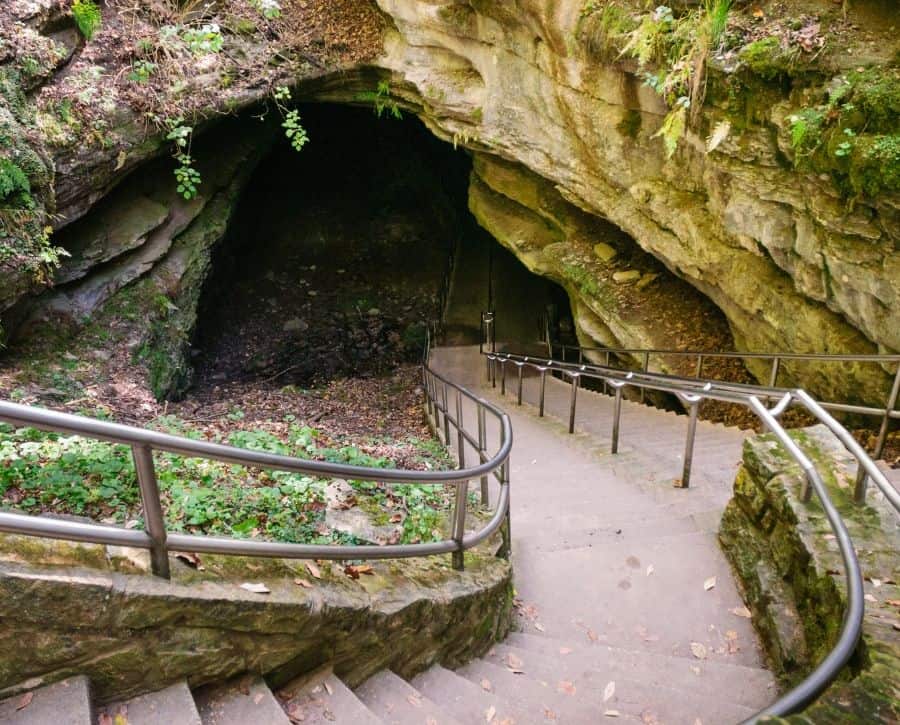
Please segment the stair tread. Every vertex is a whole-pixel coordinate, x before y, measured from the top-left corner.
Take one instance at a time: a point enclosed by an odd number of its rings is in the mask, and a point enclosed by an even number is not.
[[[91,701],[89,679],[84,676],[75,676],[50,685],[44,686],[23,694],[0,701],[0,721],[6,725],[93,725],[93,712]]]
[[[576,644],[564,645],[560,640],[524,633],[511,633],[505,642],[495,647],[493,659],[501,659],[510,651],[527,663],[531,654],[546,658],[559,671],[573,676],[591,669],[612,679],[631,680],[652,688],[661,687],[678,690],[693,696],[709,697],[710,693],[727,691],[730,702],[750,708],[761,708],[773,701],[777,692],[773,675],[765,669],[714,661],[646,653],[617,647],[594,644]]]
[[[301,722],[305,725],[321,725],[327,723],[345,723],[349,725],[378,725],[383,722],[336,676],[328,668],[312,675],[300,677],[300,686],[289,684],[278,692],[279,698],[283,700],[283,708],[292,720]]]
[[[577,663],[566,664],[563,655],[551,656],[511,647],[497,646],[493,658],[498,667],[514,666],[522,669],[537,681],[553,684],[565,682],[583,703],[591,704],[598,709],[607,708],[637,716],[644,717],[649,713],[662,722],[694,722],[698,719],[716,722],[728,722],[741,721],[754,713],[754,709],[734,702],[730,691],[719,697],[707,695],[703,680],[698,678],[696,686],[689,691],[674,689],[668,685],[664,679],[656,678],[654,665],[641,667],[627,676],[607,668],[602,670],[580,667]]]
[[[410,684],[389,670],[382,670],[371,677],[355,690],[355,694],[367,708],[389,725],[459,725],[461,723],[440,706],[422,694]]]
[[[108,715],[114,719],[117,714],[122,714],[130,725],[201,725],[201,720],[194,699],[186,682],[182,681],[164,689],[110,704],[98,709],[98,715]]]
[[[249,723],[257,723],[269,725],[290,725],[290,721],[266,683],[259,676],[247,675],[230,680],[224,684],[205,687],[196,692],[195,697],[203,725],[245,725]]]

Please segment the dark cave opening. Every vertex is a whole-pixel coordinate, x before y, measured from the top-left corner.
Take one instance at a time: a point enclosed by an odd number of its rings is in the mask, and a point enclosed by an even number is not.
[[[299,107],[311,142],[298,154],[282,139],[254,171],[242,195],[225,239],[215,249],[211,273],[202,292],[193,349],[196,386],[201,388],[228,380],[277,379],[280,384],[311,385],[339,377],[379,375],[420,356],[427,323],[439,317],[439,292],[447,271],[451,250],[457,251],[454,290],[465,277],[465,288],[448,301],[448,342],[477,342],[481,310],[494,305],[532,340],[537,339],[540,314],[549,307],[560,310],[557,317],[570,318],[567,295],[557,285],[530,272],[478,225],[466,206],[471,157],[434,137],[417,118],[379,119],[370,109],[317,103]]]

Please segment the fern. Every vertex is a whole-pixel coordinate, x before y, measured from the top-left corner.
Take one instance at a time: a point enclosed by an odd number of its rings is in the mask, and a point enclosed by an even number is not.
[[[75,0],[72,7],[72,15],[79,30],[86,40],[91,40],[101,25],[101,12],[99,6],[92,0]]]
[[[687,118],[687,110],[688,106],[685,104],[679,104],[667,114],[660,129],[654,135],[654,137],[661,137],[665,146],[667,157],[671,158],[677,149],[677,145],[685,130]]]

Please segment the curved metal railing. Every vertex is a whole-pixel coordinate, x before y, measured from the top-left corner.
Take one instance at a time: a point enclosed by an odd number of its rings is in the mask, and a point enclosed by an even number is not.
[[[720,382],[655,373],[629,371],[595,364],[566,362],[526,355],[488,350],[482,345],[482,354],[486,356],[490,383],[496,387],[499,367],[500,393],[506,393],[506,367],[512,365],[516,371],[518,405],[522,402],[523,371],[528,367],[540,375],[539,414],[543,417],[547,371],[557,371],[571,383],[569,406],[569,433],[574,432],[578,388],[582,378],[592,378],[613,389],[615,398],[612,426],[611,453],[617,453],[620,433],[621,402],[626,387],[674,394],[688,406],[688,427],[681,486],[689,485],[698,407],[701,400],[715,400],[746,405],[756,414],[803,470],[805,479],[800,499],[808,503],[814,491],[822,506],[841,553],[847,592],[847,604],[839,637],[830,652],[806,678],[772,704],[745,721],[754,724],[764,717],[783,716],[798,712],[814,701],[838,676],[853,654],[861,635],[864,612],[864,593],[861,568],[849,533],[831,498],[820,474],[811,460],[788,434],[778,419],[792,405],[801,406],[830,429],[857,460],[860,468],[873,480],[896,511],[900,512],[900,496],[866,452],[824,407],[803,390]],[[483,317],[484,339],[491,340],[492,313]],[[768,408],[765,401],[778,401]]]
[[[458,436],[459,469],[431,471],[380,469],[315,461],[233,447],[4,401],[0,401],[0,422],[91,438],[131,446],[144,513],[145,531],[0,511],[0,531],[25,535],[149,549],[153,574],[169,577],[168,551],[310,559],[381,559],[452,554],[454,567],[463,568],[463,553],[488,537],[505,523],[504,552],[508,553],[509,477],[508,460],[512,444],[512,430],[508,416],[500,408],[438,374],[426,362],[423,366],[428,415],[436,430],[444,430],[444,443],[450,448],[450,429],[454,427]],[[316,545],[167,533],[152,452],[165,452],[272,470],[287,471],[316,476],[394,483],[418,483],[456,486],[451,539],[431,543],[380,545]],[[495,509],[489,521],[479,531],[466,534],[466,506],[469,480],[481,479],[482,499],[486,504],[488,476],[495,476],[500,488]],[[489,455],[486,448],[486,416],[495,418],[499,434],[499,448]],[[462,411],[464,399],[474,403],[478,425],[477,439],[467,429]],[[480,454],[478,464],[466,468],[463,440],[472,444]],[[450,398],[456,399],[456,416],[449,411]]]

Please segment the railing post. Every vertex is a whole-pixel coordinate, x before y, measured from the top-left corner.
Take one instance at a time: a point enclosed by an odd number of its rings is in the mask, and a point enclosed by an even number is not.
[[[624,386],[615,386],[615,392],[614,415],[612,432],[611,453],[618,454],[618,448],[620,428],[620,420],[623,394]]]
[[[605,361],[604,366],[608,368],[610,367],[610,354],[609,350],[606,350],[605,355]],[[609,395],[609,387],[606,379],[604,378],[603,382],[604,394]]]
[[[152,450],[149,446],[135,443],[132,447],[132,454],[142,500],[146,531],[151,541],[150,555],[152,572],[157,576],[168,579],[170,575],[168,556],[166,542],[166,531],[153,459]]]
[[[644,352],[643,357],[643,372],[649,372],[649,352]],[[645,402],[645,389],[642,385],[640,392],[640,399],[642,403]]]
[[[900,362],[898,365],[892,387],[887,399],[884,412],[872,456],[873,460],[879,459],[882,455],[891,421],[891,414],[895,408],[900,394]],[[868,476],[861,464],[858,469],[854,492],[854,497],[857,503],[865,503]]]
[[[463,432],[462,405],[462,392],[457,390],[456,410],[458,458],[460,468],[465,468],[465,454],[464,450],[465,440]]]
[[[508,494],[507,499],[508,504],[505,519],[505,524],[502,529],[502,549],[499,553],[500,556],[508,560],[511,556],[511,551],[512,547],[511,540],[511,503],[509,487],[509,462],[508,459],[501,465],[501,488],[506,485]]]
[[[506,360],[500,360],[501,374],[501,396],[505,395],[506,389]]]
[[[521,406],[522,402],[523,380],[524,364],[518,364],[517,367],[518,367],[517,396],[517,405]]]
[[[688,488],[690,481],[693,453],[700,399],[691,399],[690,405],[687,437],[684,456],[684,461],[683,472],[680,485],[681,488]]]
[[[444,382],[442,396],[443,407],[444,439],[445,444],[449,447],[450,443],[449,420],[448,395],[448,387],[446,382]]]
[[[455,508],[454,512],[453,535],[452,537],[457,544],[459,548],[452,552],[452,565],[455,570],[464,570],[464,551],[462,547],[465,531],[466,509],[468,490],[468,481],[464,481],[456,484]]]
[[[479,464],[485,462],[487,446],[486,441],[486,413],[482,404],[478,403],[477,406],[478,431],[479,457]],[[480,480],[481,496],[481,504],[485,507],[489,505],[488,475],[483,475]]]
[[[578,350],[578,364],[582,364],[583,362],[583,350],[579,345]]]
[[[769,382],[769,387],[773,388],[776,387],[776,383],[780,368],[780,358],[776,356],[777,357],[773,358]]]
[[[575,423],[576,401],[577,391],[580,379],[580,374],[571,374],[572,384],[570,400],[569,423],[568,430],[569,434],[574,434]]]
[[[546,378],[547,369],[543,367],[540,371],[540,378],[541,376],[540,385],[539,408],[539,417],[544,417],[545,400]]]

